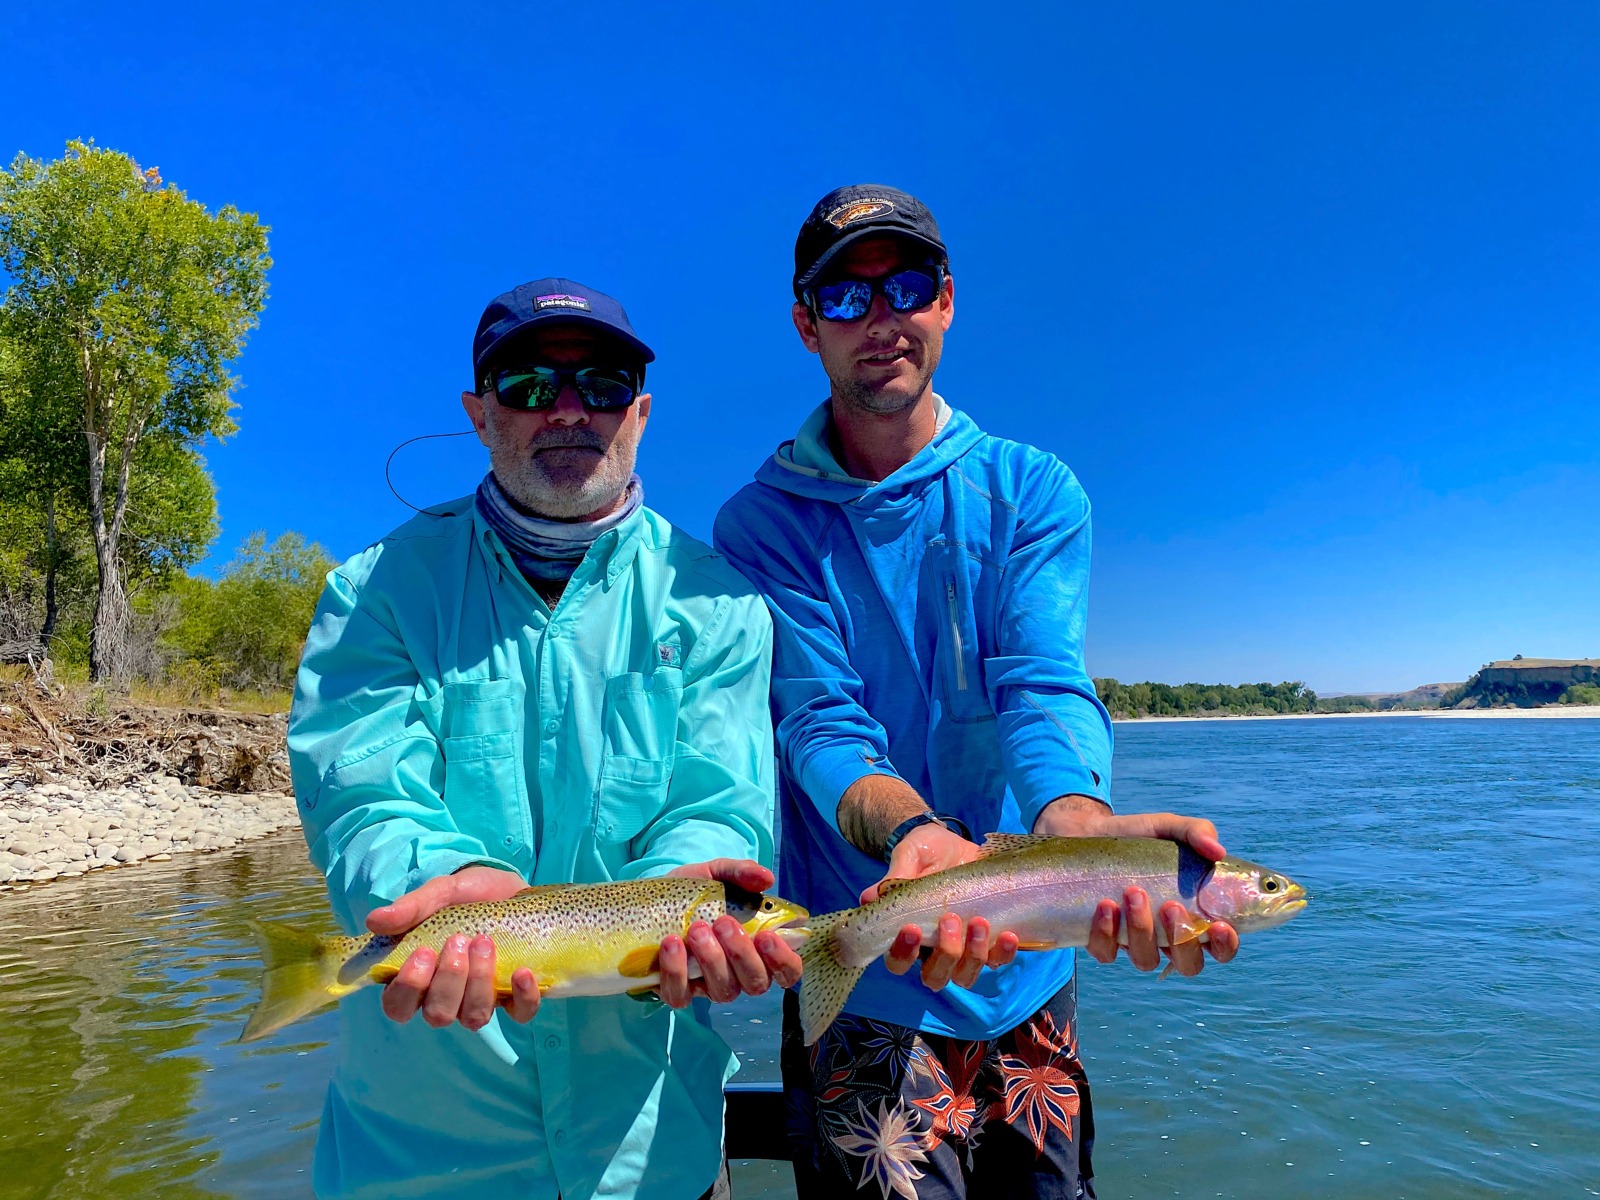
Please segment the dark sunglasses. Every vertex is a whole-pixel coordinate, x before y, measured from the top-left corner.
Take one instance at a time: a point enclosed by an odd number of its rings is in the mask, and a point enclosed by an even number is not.
[[[851,322],[863,318],[870,308],[875,293],[882,293],[893,312],[904,313],[927,307],[937,299],[944,287],[945,273],[941,266],[925,268],[907,268],[876,280],[841,278],[806,291],[804,295],[807,304],[817,316],[832,322]]]
[[[568,383],[575,387],[584,408],[591,412],[615,412],[625,410],[634,402],[642,387],[640,373],[629,368],[602,366],[564,367],[541,365],[523,365],[496,369],[490,372],[485,382],[494,388],[498,403],[505,408],[529,411],[540,411],[552,408]]]

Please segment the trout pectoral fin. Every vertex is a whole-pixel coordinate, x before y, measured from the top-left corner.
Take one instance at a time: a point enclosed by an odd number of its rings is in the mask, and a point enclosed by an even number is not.
[[[1179,945],[1202,938],[1208,931],[1211,925],[1209,920],[1186,912],[1175,924],[1171,944]]]
[[[658,972],[659,947],[645,946],[628,952],[618,965],[618,971],[624,978],[642,978]]]

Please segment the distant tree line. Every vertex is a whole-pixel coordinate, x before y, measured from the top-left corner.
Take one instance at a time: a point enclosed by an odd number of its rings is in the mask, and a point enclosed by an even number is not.
[[[1125,684],[1112,677],[1093,680],[1098,696],[1115,718],[1216,714],[1254,715],[1313,712],[1320,706],[1316,694],[1302,682],[1262,683],[1237,685],[1188,683],[1177,685],[1149,682]]]

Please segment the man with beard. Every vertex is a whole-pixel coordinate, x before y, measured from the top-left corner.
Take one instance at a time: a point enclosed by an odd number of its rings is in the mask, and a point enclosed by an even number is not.
[[[670,874],[714,878],[753,891],[769,887],[773,812],[769,691],[770,621],[761,600],[721,558],[644,506],[634,455],[651,410],[643,373],[653,357],[616,300],[567,279],[545,279],[513,289],[486,307],[473,344],[474,387],[461,399],[492,464],[476,495],[428,510],[330,573],[304,652],[288,732],[294,784],[313,861],[325,873],[334,910],[344,928],[398,936],[446,905],[506,899],[530,885],[623,880]],[[313,1180],[319,1197],[689,1197],[727,1194],[721,1154],[723,1084],[736,1061],[709,1027],[705,1003],[795,982],[799,960],[773,933],[752,940],[727,916],[661,943],[659,1003],[623,997],[572,998],[542,1007],[531,971],[516,972],[511,997],[496,997],[492,941],[452,936],[440,952],[419,948],[379,995],[363,991],[342,1004],[339,1057],[320,1128]]]
[[[913,878],[975,859],[984,833],[1151,836],[1184,840],[1210,859],[1223,855],[1211,822],[1167,814],[1113,815],[1108,806],[1112,725],[1082,664],[1089,557],[1089,504],[1072,473],[1048,452],[988,436],[932,389],[955,298],[947,251],[931,213],[911,195],[869,184],[829,192],[803,224],[796,245],[792,320],[807,350],[820,356],[831,394],[718,516],[716,545],[767,597],[775,622],[773,700],[783,801],[780,871],[785,894],[818,913],[872,900],[884,878]],[[801,1200],[848,1194],[874,1180],[886,1194],[931,1198],[1092,1196],[1090,1092],[1077,1053],[1072,950],[1017,954],[1016,935],[947,913],[916,977],[921,935],[912,925],[856,985],[841,1017],[812,1048],[803,1047],[794,995],[786,996],[782,1067]],[[1173,932],[1182,904],[1153,913],[1143,890],[1101,901],[1089,953],[1103,962],[1116,958],[1121,925],[1132,962],[1145,971],[1160,964],[1155,921]],[[1010,360],[986,377],[1009,404],[1056,403],[1047,379]],[[1201,969],[1201,949],[1192,943],[1170,950],[1172,967],[1187,975]],[[1209,950],[1219,962],[1233,957],[1237,934],[1213,924]]]

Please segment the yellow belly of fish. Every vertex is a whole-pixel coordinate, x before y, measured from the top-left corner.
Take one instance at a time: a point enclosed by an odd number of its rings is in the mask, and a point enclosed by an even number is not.
[[[533,971],[542,997],[603,996],[652,989],[659,981],[659,945],[640,945],[636,935],[595,941],[587,938],[554,938],[534,947],[521,938],[495,938],[496,948],[494,985],[497,996],[512,996],[512,976],[524,967]],[[370,969],[371,979],[384,985],[396,977],[401,966],[416,947],[400,946],[394,955]],[[690,977],[698,977],[699,971],[691,961]]]

